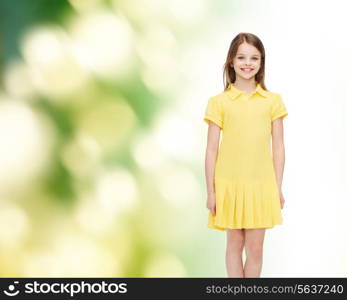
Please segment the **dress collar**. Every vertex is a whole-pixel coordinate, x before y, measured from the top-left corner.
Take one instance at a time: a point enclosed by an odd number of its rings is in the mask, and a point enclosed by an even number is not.
[[[237,99],[237,97],[243,93],[245,93],[247,92],[237,89],[233,83],[229,83],[227,90],[228,94],[230,95],[232,100]],[[268,92],[262,88],[260,84],[258,82],[255,91],[255,93],[257,93],[264,97],[266,97],[268,96]]]

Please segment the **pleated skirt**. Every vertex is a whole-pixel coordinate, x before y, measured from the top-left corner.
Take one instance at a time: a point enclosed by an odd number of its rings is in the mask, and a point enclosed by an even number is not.
[[[248,182],[237,180],[228,180],[221,178],[215,178],[216,210],[216,215],[214,216],[209,211],[208,222],[208,227],[214,229],[225,231],[228,229],[240,229],[271,228],[282,223],[283,219],[281,214],[280,197],[277,183],[272,180],[266,181],[256,181]]]

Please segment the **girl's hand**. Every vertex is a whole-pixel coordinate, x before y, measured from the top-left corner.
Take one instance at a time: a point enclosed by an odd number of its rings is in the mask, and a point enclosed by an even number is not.
[[[281,190],[280,191],[280,199],[281,209],[283,209],[285,201],[284,197]]]
[[[209,209],[213,216],[217,215],[216,214],[216,203],[215,194],[208,196],[206,207]]]

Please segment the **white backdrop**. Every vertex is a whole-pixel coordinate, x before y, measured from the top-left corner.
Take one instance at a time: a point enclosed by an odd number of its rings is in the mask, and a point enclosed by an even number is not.
[[[347,133],[347,98],[346,94],[347,44],[345,29],[347,25],[347,19],[344,14],[347,8],[345,1],[268,1],[243,1],[237,12],[237,18],[229,19],[225,18],[212,25],[211,31],[219,32],[210,41],[210,45],[205,57],[208,66],[204,65],[210,72],[200,79],[206,82],[199,83],[201,90],[196,100],[200,108],[200,115],[195,117],[197,122],[201,122],[204,143],[206,138],[207,128],[200,120],[205,108],[206,95],[213,95],[222,91],[222,68],[231,39],[240,32],[250,32],[255,34],[263,41],[266,52],[266,71],[265,84],[270,91],[281,93],[288,110],[288,117],[284,119],[284,130],[286,158],[282,189],[287,203],[282,211],[284,223],[266,232],[264,247],[263,277],[320,277],[347,276],[347,181],[345,173],[347,166]],[[217,237],[221,256],[225,247],[224,238]],[[209,237],[223,234],[209,230]],[[224,260],[220,255],[216,260]]]

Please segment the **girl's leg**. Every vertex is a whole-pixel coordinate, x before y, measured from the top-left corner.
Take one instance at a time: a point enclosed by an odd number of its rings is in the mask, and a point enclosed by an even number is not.
[[[260,277],[262,265],[263,255],[263,244],[265,233],[265,228],[261,228],[259,229],[245,229],[245,248],[247,257],[244,268],[244,273],[245,277]]]
[[[245,238],[244,233],[244,229],[227,229],[227,237],[226,260],[226,266],[228,277],[244,277],[243,269],[242,254],[244,246]]]

